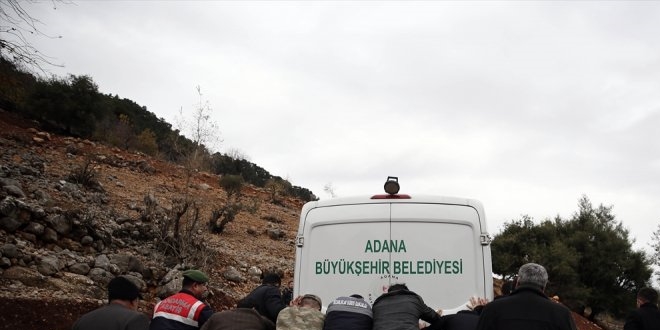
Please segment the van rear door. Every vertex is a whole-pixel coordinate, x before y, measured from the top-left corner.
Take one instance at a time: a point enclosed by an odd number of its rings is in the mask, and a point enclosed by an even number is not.
[[[332,299],[357,293],[373,300],[382,292],[382,286],[388,283],[387,279],[382,280],[384,274],[378,274],[378,269],[367,268],[368,276],[363,270],[363,264],[379,266],[383,268],[383,257],[387,262],[389,257],[372,253],[364,253],[366,237],[388,238],[390,229],[389,222],[390,208],[388,204],[361,204],[359,205],[344,205],[313,208],[306,215],[302,232],[303,242],[298,242],[295,284],[298,289],[295,294],[313,293],[320,296],[326,306]],[[361,266],[355,266],[359,260]],[[374,297],[374,292],[379,294]]]
[[[482,230],[478,212],[474,208],[463,205],[431,204],[411,204],[397,203],[391,205],[391,237],[395,240],[404,240],[406,244],[406,252],[392,252],[392,282],[406,283],[410,289],[420,294],[429,306],[442,309],[446,312],[453,312],[462,308],[470,296],[487,297],[491,295],[486,289],[485,274],[491,275],[490,258],[486,258],[489,265],[485,265],[484,248],[480,243]],[[492,292],[492,283],[488,289]]]
[[[430,307],[443,309],[446,314],[462,309],[470,296],[480,296],[492,299],[492,284],[489,246],[480,244],[481,236],[486,233],[481,205],[474,206],[458,203],[432,202],[433,199],[418,200],[378,201],[359,199],[350,199],[340,202],[323,204],[315,202],[308,203],[303,209],[298,234],[295,281],[295,294],[313,293],[321,296],[325,306],[336,297],[359,293],[371,304],[393,283],[406,283],[411,290],[417,292]]]

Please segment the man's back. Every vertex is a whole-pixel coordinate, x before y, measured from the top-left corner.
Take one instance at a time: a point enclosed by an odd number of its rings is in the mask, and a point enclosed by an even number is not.
[[[111,303],[84,315],[74,324],[72,330],[147,330],[149,327],[149,320],[147,316],[141,313],[117,304]]]
[[[279,313],[276,324],[276,330],[322,330],[325,316],[322,312],[316,309],[307,307],[292,306],[284,309]]]
[[[279,312],[286,307],[282,299],[280,291],[278,287],[264,284],[256,288],[243,299],[245,301],[250,301],[250,304],[262,315],[268,318],[274,323],[276,322]]]
[[[419,329],[419,320],[421,319],[427,322],[432,323],[437,321],[439,316],[435,311],[424,303],[421,297],[409,290],[396,290],[382,295],[375,301],[372,307],[373,315],[373,330],[390,330]]]
[[[660,310],[654,305],[650,303],[647,303],[642,305],[637,309],[630,313],[627,317],[626,322],[624,326],[624,330],[660,330]]]
[[[275,324],[255,310],[251,308],[235,308],[237,309],[223,311],[213,314],[200,330],[232,330],[236,329],[245,330],[275,330]]]
[[[531,287],[526,287],[522,286],[515,290],[511,295],[501,299],[496,300],[486,305],[481,314],[477,328],[479,330],[562,330],[575,330],[576,328],[570,311],[565,307],[548,299],[541,291]]]
[[[360,296],[352,296],[350,297],[339,297],[329,304],[326,312],[326,316],[323,328],[325,330],[343,330],[347,329],[356,330],[372,330],[373,318],[371,306]]]

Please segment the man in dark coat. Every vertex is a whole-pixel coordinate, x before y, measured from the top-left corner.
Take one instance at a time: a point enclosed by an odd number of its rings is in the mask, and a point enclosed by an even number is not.
[[[354,294],[348,297],[339,297],[329,304],[326,313],[325,321],[323,326],[323,330],[344,330],[348,329],[355,330],[371,330],[373,322],[372,308],[364,299],[361,295]]]
[[[112,279],[108,285],[108,293],[109,303],[106,305],[82,316],[73,326],[72,330],[147,330],[149,327],[149,318],[144,314],[137,311],[138,306],[138,302],[141,297],[138,287],[128,279],[121,276]]]
[[[373,317],[373,330],[419,330],[419,319],[429,323],[433,326],[440,321],[440,315],[430,307],[426,305],[421,297],[415,293],[409,290],[405,284],[393,284],[388,291],[377,298],[372,307]]]
[[[660,312],[657,305],[658,299],[658,292],[652,288],[646,287],[641,289],[640,289],[637,295],[637,309],[633,311],[628,315],[624,326],[624,330],[656,330],[660,329]]]
[[[223,311],[215,314],[205,323],[201,330],[233,330],[237,329],[244,330],[275,330],[276,328],[274,323],[254,309],[255,306],[253,301],[249,300],[241,300],[238,304],[236,309]]]
[[[543,266],[533,263],[528,263],[519,268],[517,287],[508,297],[495,300],[484,307],[481,314],[477,328],[479,330],[539,330],[543,329],[570,330],[577,330],[570,311],[564,306],[549,299],[544,293],[548,278],[547,272]]]
[[[279,312],[286,307],[282,299],[281,293],[280,291],[281,279],[279,275],[275,273],[268,273],[263,276],[261,285],[255,289],[241,300],[245,304],[248,300],[260,314],[266,317],[274,323],[276,323]]]

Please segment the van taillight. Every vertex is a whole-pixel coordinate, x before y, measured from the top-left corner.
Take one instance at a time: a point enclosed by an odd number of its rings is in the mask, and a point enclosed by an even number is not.
[[[410,195],[404,194],[377,194],[379,195],[374,195],[370,198],[373,199],[411,199]]]

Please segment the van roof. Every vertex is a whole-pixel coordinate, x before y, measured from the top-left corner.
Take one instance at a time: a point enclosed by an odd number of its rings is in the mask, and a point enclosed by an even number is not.
[[[306,208],[310,208],[331,206],[353,204],[365,204],[388,203],[434,203],[460,205],[470,206],[481,209],[483,206],[481,202],[475,199],[430,195],[418,195],[410,195],[410,199],[399,199],[395,198],[387,199],[372,199],[376,195],[362,196],[344,197],[308,202],[305,206]]]

